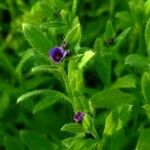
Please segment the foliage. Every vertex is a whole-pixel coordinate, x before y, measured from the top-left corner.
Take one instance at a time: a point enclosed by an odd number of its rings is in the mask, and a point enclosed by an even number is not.
[[[32,0],[28,1],[14,0],[1,0],[0,5],[0,67],[1,71],[0,78],[0,149],[5,150],[59,150],[121,150],[126,149],[149,150],[150,134],[150,33],[150,0],[131,0],[127,1],[123,0],[105,0],[107,1],[91,0]],[[58,47],[64,51],[69,52],[60,63],[53,62],[49,55],[49,50],[54,47]],[[75,123],[73,115],[78,112],[82,112],[83,119]]]

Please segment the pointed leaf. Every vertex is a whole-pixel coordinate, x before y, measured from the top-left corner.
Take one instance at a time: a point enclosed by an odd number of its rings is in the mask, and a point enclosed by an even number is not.
[[[17,99],[17,103],[21,102],[30,98],[34,96],[36,96],[46,94],[50,91],[48,90],[35,90],[30,92],[29,92],[25,94],[24,94]]]
[[[128,121],[129,120],[132,106],[130,105],[124,104],[126,105],[121,105],[120,107],[113,109],[114,110],[110,112],[106,119],[104,133],[106,135],[111,135],[115,133],[113,132],[115,132],[122,129],[126,124]]]
[[[71,102],[70,101],[70,100],[67,96],[60,92],[53,90],[49,90],[48,95],[49,96],[45,98],[39,102],[34,106],[33,112],[35,113],[39,111],[41,111],[49,107],[59,101]]]
[[[106,41],[115,37],[115,34],[112,23],[109,21],[108,20],[106,27],[105,34],[104,32],[105,41]]]
[[[90,51],[86,51],[83,56],[80,63],[79,64],[79,69],[83,69],[83,68],[90,59],[94,56],[94,52]]]
[[[82,124],[82,125],[85,130],[85,131],[89,131],[92,130],[92,118],[87,114],[85,114],[84,117]]]
[[[73,48],[80,42],[81,36],[81,28],[79,23],[76,25],[69,31],[68,32],[64,40],[65,41],[68,43],[69,43],[70,47]]]
[[[120,47],[125,40],[127,36],[131,29],[132,28],[128,28],[125,30],[116,38],[115,43],[116,43],[113,49],[114,52],[115,50],[115,52],[119,50]]]
[[[60,129],[63,131],[65,131],[75,134],[83,133],[84,131],[83,127],[82,126],[82,125],[75,123],[68,123],[70,124],[66,124]]]
[[[106,119],[105,124],[104,132],[102,132],[106,135],[112,135],[116,130],[118,122],[117,118],[114,117],[114,115],[115,115],[113,111],[109,113]]]
[[[47,39],[41,31],[34,26],[26,23],[25,22],[22,26],[23,28],[23,32],[26,38],[31,45],[38,53],[47,58],[48,56],[48,51],[52,46],[53,45],[50,41],[50,40]]]

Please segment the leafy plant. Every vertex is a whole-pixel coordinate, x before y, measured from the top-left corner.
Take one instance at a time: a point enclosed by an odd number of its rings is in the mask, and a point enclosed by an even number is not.
[[[149,66],[150,61],[149,57],[150,45],[150,4],[149,0],[142,0],[116,1],[112,0],[108,1],[88,0],[83,1],[75,0],[43,0],[36,2],[35,0],[27,1],[16,0],[14,2],[7,0],[0,2],[0,34],[0,60],[1,58],[0,67],[1,71],[0,82],[0,149],[13,150],[23,150],[27,149],[32,150],[54,150],[60,149],[65,150],[121,150],[126,149],[149,150],[150,110],[150,73]]]

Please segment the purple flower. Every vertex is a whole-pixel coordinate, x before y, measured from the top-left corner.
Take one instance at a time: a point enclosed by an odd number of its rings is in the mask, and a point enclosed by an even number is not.
[[[59,63],[65,58],[68,53],[69,52],[65,51],[62,47],[56,47],[52,48],[49,52],[49,55],[51,58],[55,63]]]
[[[79,112],[75,113],[74,117],[74,121],[77,123],[78,123],[82,122],[84,115],[84,113],[82,112]]]

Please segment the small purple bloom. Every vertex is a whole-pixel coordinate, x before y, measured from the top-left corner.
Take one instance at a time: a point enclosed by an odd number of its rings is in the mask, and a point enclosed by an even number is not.
[[[74,121],[77,123],[78,123],[82,122],[84,115],[84,113],[82,112],[79,112],[75,113],[74,117]]]
[[[56,47],[52,48],[49,52],[49,55],[54,62],[58,63],[62,61],[65,57],[67,55],[67,51],[66,51],[61,47]]]

